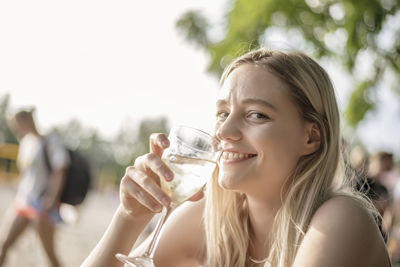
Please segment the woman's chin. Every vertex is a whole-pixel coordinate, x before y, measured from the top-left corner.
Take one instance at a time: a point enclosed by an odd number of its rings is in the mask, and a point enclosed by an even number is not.
[[[239,177],[233,177],[226,175],[224,175],[220,173],[218,179],[218,185],[227,190],[235,190],[235,191],[239,189],[240,179],[237,178]]]

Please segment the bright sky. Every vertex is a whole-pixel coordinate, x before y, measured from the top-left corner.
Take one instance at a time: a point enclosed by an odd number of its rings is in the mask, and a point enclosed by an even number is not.
[[[112,137],[124,124],[131,123],[145,117],[167,116],[171,124],[185,124],[211,131],[213,127],[214,117],[214,98],[218,82],[216,78],[205,73],[208,59],[202,51],[184,41],[175,28],[176,19],[188,9],[202,10],[207,17],[215,20],[222,17],[226,0],[199,0],[143,1],[121,0],[117,1],[81,0],[60,1],[48,0],[2,0],[0,4],[0,97],[8,92],[11,96],[11,105],[14,109],[26,106],[36,106],[39,126],[44,130],[58,124],[63,124],[73,118],[79,119],[85,126],[96,128],[106,137]],[[359,132],[365,142],[368,142],[373,150],[381,148],[400,151],[399,136],[392,131],[400,132],[400,127],[392,124],[393,120],[399,122],[400,112],[394,103],[393,97],[387,92],[384,98],[383,111],[369,121],[363,124]],[[350,87],[340,70],[325,64],[338,90],[339,100],[343,106],[346,101]]]
[[[77,118],[86,126],[97,128],[106,136],[111,136],[118,131],[123,124],[145,117],[168,116],[172,124],[186,124],[210,130],[214,119],[214,94],[217,88],[217,79],[205,73],[208,60],[203,52],[188,44],[175,28],[176,19],[188,9],[202,9],[207,16],[220,17],[224,1],[207,0],[141,1],[112,1],[84,0],[56,1],[50,0],[28,1],[10,1],[0,1],[0,94],[11,93],[11,107],[36,106],[39,125],[45,130],[55,124],[64,123],[73,118]]]

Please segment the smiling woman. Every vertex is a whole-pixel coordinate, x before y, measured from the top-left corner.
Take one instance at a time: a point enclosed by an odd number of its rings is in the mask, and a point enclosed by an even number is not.
[[[345,175],[340,143],[340,127],[339,114],[333,87],[327,74],[314,60],[299,52],[286,52],[264,49],[260,49],[248,53],[237,59],[227,68],[223,75],[217,101],[215,136],[220,142],[222,149],[217,171],[207,186],[205,199],[192,203],[186,203],[171,214],[166,223],[154,256],[155,266],[177,266],[240,267],[244,266],[285,267],[355,266],[372,267],[390,266],[385,244],[375,220],[379,215],[369,200],[359,193],[352,191],[350,178]],[[150,139],[152,151],[128,170],[121,184],[121,204],[103,238],[85,262],[83,266],[116,266],[120,264],[112,259],[115,252],[127,252],[140,232],[153,215],[152,206],[153,202],[165,203],[165,196],[160,188],[153,186],[161,179],[170,180],[170,170],[160,159],[162,152],[169,144],[165,134],[156,134]],[[131,253],[140,254],[141,246]]]
[[[346,214],[346,209],[338,205],[327,203],[360,203],[358,208],[370,210],[372,215],[377,216],[376,212],[363,197],[351,192],[348,179],[341,170],[342,161],[339,142],[340,138],[339,115],[333,88],[325,71],[313,60],[301,53],[295,52],[282,52],[262,49],[247,54],[236,60],[226,70],[222,78],[222,86],[217,103],[217,121],[216,134],[221,140],[225,155],[220,162],[220,172],[218,182],[214,180],[206,200],[206,226],[207,244],[220,244],[216,247],[208,245],[209,266],[218,266],[218,262],[225,262],[224,266],[244,266],[249,263],[249,258],[265,259],[267,266],[291,266],[295,262],[297,266],[367,266],[360,262],[354,262],[349,258],[338,263],[329,256],[331,252],[336,255],[339,251],[323,250],[325,258],[314,261],[316,248],[324,247],[324,243],[309,231],[317,221],[332,217],[328,214],[337,209]],[[381,261],[387,261],[384,245],[375,228],[370,234],[376,237],[381,246]],[[234,159],[235,153],[252,154],[252,158]],[[325,213],[315,211],[326,205],[332,208]],[[362,250],[360,244],[354,244],[349,249],[355,251]],[[240,208],[232,209],[222,203],[232,203]],[[334,234],[327,230],[325,236],[340,235],[341,230]],[[299,254],[298,250],[303,251],[305,246],[312,250]],[[348,230],[352,225],[343,222],[343,226]],[[370,225],[376,228],[372,219],[367,217]],[[229,236],[232,242],[222,242]],[[225,220],[221,220],[220,215],[224,214]],[[340,196],[346,196],[345,200],[340,200]],[[311,249],[308,242],[314,243]]]
[[[253,155],[249,160],[241,161],[223,158],[220,165],[221,172],[220,183],[228,189],[234,189],[237,182],[245,182],[247,189],[241,187],[240,192],[260,190],[257,194],[264,196],[268,195],[264,188],[273,194],[279,196],[284,180],[282,177],[288,177],[290,172],[293,168],[301,155],[313,153],[319,146],[320,142],[311,142],[304,148],[302,143],[307,137],[309,131],[315,131],[315,134],[319,135],[318,127],[314,124],[302,120],[295,104],[289,97],[289,87],[261,66],[247,64],[232,71],[225,81],[220,92],[220,97],[217,115],[217,136],[222,140],[227,140],[224,149],[224,153],[241,153]],[[264,181],[264,187],[256,186],[264,177],[267,172],[269,179]]]

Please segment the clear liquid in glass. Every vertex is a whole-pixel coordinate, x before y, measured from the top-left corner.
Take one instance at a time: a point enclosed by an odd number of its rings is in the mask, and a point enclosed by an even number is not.
[[[172,181],[168,182],[161,178],[161,187],[171,198],[172,206],[176,206],[183,202],[201,190],[209,179],[210,179],[216,167],[216,163],[208,160],[200,159],[196,159],[188,157],[184,157],[177,155],[170,154],[163,156],[163,160],[170,168],[174,172],[174,177]]]

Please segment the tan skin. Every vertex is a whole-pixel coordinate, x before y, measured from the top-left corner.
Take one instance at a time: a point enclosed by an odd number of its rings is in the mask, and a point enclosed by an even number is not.
[[[250,222],[255,235],[254,245],[249,252],[256,259],[266,258],[268,251],[268,238],[274,215],[281,205],[279,193],[286,178],[301,156],[311,154],[320,147],[320,135],[317,125],[302,120],[296,107],[289,96],[287,86],[264,68],[251,65],[243,65],[234,70],[228,77],[220,91],[217,103],[217,115],[216,136],[220,139],[224,152],[219,165],[220,169],[219,184],[224,188],[246,194],[249,206]],[[366,211],[351,200],[343,197],[337,197],[326,202],[317,211],[300,247],[293,266],[298,267],[351,267],[358,266],[368,267],[389,266],[385,246],[373,219]],[[150,137],[151,152],[138,159],[133,167],[129,167],[121,183],[120,191],[121,203],[109,227],[100,242],[81,266],[122,266],[114,257],[114,253],[129,253],[131,246],[150,219],[163,205],[168,203],[165,193],[159,188],[159,179],[171,180],[173,175],[160,158],[163,150],[170,144],[164,134],[155,134]],[[167,221],[155,254],[155,266],[168,267],[178,267],[199,266],[205,263],[205,238],[202,217],[205,200],[194,202],[186,202],[173,213]],[[131,254],[140,255],[141,246]]]

